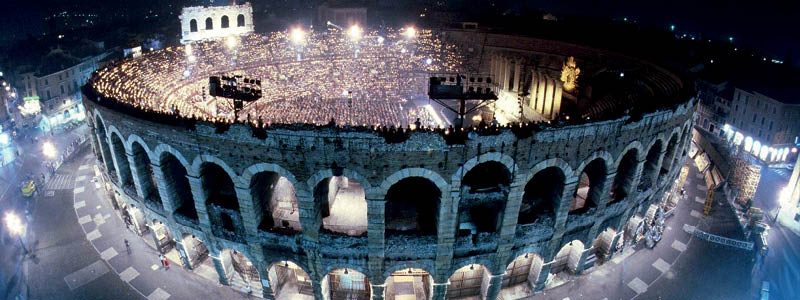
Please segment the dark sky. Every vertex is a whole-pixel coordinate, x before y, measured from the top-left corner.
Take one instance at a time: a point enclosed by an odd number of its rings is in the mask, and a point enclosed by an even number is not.
[[[676,25],[676,31],[703,32],[718,40],[733,36],[736,44],[754,48],[780,56],[792,56],[795,66],[800,60],[800,11],[796,5],[791,5],[791,0],[778,1],[772,0],[748,1],[717,1],[687,0],[653,1],[646,0],[627,1],[548,0],[543,1],[534,1],[531,6],[568,14],[636,18],[642,25],[661,26]]]
[[[502,5],[523,6],[551,11],[555,14],[567,14],[618,17],[627,17],[638,20],[640,24],[666,28],[669,24],[675,24],[678,31],[687,31],[697,33],[706,33],[719,40],[733,35],[736,44],[758,49],[782,57],[791,56],[795,65],[800,64],[800,9],[789,0],[731,1],[674,0],[668,1],[652,0],[604,1],[576,0],[540,0],[536,1],[522,0],[471,0],[472,5],[488,5],[492,2]],[[106,13],[118,11],[120,7],[139,7],[143,8],[177,2],[189,2],[181,0],[138,0],[134,1],[96,0],[2,0],[3,9],[0,16],[0,40],[6,40],[10,31],[17,32],[21,29],[25,31],[42,31],[41,18],[56,8],[91,6],[92,7],[107,7]],[[251,2],[270,1],[274,0],[251,0]]]

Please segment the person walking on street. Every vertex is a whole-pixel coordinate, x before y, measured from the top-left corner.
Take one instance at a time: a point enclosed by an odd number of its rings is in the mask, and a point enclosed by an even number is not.
[[[124,239],[124,243],[126,248],[126,250],[129,256],[131,254],[131,250],[129,242],[127,239]]]
[[[159,254],[159,258],[161,261],[163,267],[168,270],[169,268],[169,263],[165,256],[163,254]]]

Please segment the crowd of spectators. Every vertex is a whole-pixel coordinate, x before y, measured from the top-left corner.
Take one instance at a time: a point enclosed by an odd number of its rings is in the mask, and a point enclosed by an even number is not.
[[[428,77],[431,72],[458,72],[463,70],[468,54],[457,46],[443,42],[438,34],[429,30],[418,30],[413,38],[405,35],[402,30],[384,29],[367,32],[356,38],[336,28],[331,28],[323,32],[309,32],[300,40],[292,39],[288,32],[274,32],[266,35],[252,34],[168,48],[146,54],[139,58],[125,59],[96,72],[90,83],[91,88],[100,96],[146,111],[177,116],[184,119],[215,120],[229,122],[259,121],[264,124],[326,124],[333,120],[340,125],[363,126],[408,126],[418,121],[421,126],[434,127],[445,126],[439,117],[431,115],[431,110],[417,104],[426,102]],[[232,100],[208,95],[208,77],[222,74],[237,75],[260,80],[264,97],[248,104],[234,117]]]

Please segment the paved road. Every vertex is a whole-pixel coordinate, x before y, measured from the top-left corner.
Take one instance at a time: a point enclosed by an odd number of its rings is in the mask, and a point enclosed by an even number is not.
[[[28,207],[28,201],[22,197],[18,184],[29,174],[36,174],[47,173],[44,164],[46,160],[42,157],[41,146],[45,141],[51,141],[59,152],[63,152],[67,146],[86,132],[88,128],[84,125],[53,136],[40,136],[30,135],[15,139],[9,147],[4,149],[4,159],[11,158],[13,161],[0,167],[0,213],[4,214],[9,211],[15,212],[22,217]],[[0,291],[3,299],[18,294],[21,287],[22,261],[22,251],[19,245],[19,240],[8,235],[5,226],[0,226],[0,235],[2,242],[0,248]],[[26,221],[30,222],[30,216],[25,216]],[[16,157],[16,152],[22,153],[20,157]],[[29,240],[25,236],[23,240]]]
[[[767,168],[762,168],[761,177],[758,187],[754,196],[754,206],[761,208],[769,215],[771,227],[768,234],[769,253],[759,274],[756,283],[767,280],[770,284],[770,299],[800,299],[800,237],[790,230],[777,223],[771,222],[777,211],[777,204],[778,194],[788,182],[788,178],[785,172],[780,172]]]
[[[639,246],[632,249],[627,249],[610,261],[587,271],[585,275],[563,285],[528,298],[533,299],[637,299],[752,299],[747,296],[750,281],[751,257],[750,252],[716,244],[694,238],[689,232],[695,227],[707,232],[733,238],[742,238],[742,234],[732,216],[732,211],[718,198],[710,216],[702,216],[703,204],[707,191],[696,167],[687,160],[690,170],[685,186],[687,197],[679,202],[674,215],[665,222],[665,231],[661,241],[652,250]]]
[[[157,251],[146,244],[145,239],[152,238],[148,233],[141,237],[127,229],[112,207],[104,191],[94,179],[94,166],[96,159],[87,145],[77,159],[64,165],[53,177],[49,184],[60,189],[55,189],[53,196],[44,198],[36,204],[33,232],[37,233],[36,260],[29,260],[27,274],[30,299],[191,299],[200,297],[204,299],[244,299],[246,295],[204,278],[180,267],[175,261],[168,270],[160,267]],[[125,238],[131,243],[131,254],[127,253],[124,243]]]

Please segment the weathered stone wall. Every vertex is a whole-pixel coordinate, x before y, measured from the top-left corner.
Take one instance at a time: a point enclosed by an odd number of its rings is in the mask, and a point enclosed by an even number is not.
[[[250,127],[234,125],[225,133],[216,133],[213,126],[200,124],[193,130],[154,123],[109,110],[88,99],[84,99],[91,126],[105,128],[105,138],[97,130],[92,138],[104,138],[108,141],[111,135],[118,135],[124,144],[124,153],[133,154],[132,142],[141,144],[157,174],[161,173],[161,153],[168,152],[175,156],[187,170],[199,217],[199,224],[179,223],[173,213],[173,204],[164,202],[165,211],[146,209],[147,219],[163,220],[177,239],[184,233],[195,234],[205,242],[213,255],[225,248],[234,248],[249,257],[264,275],[271,262],[290,260],[305,268],[315,282],[314,288],[320,297],[322,289],[318,284],[328,272],[336,268],[346,267],[366,274],[372,284],[382,284],[391,273],[404,267],[419,267],[431,273],[436,284],[445,283],[456,269],[469,263],[484,264],[492,275],[500,275],[515,257],[531,252],[541,255],[546,263],[552,260],[559,248],[573,240],[579,240],[589,248],[605,227],[622,228],[633,213],[630,209],[672,180],[664,180],[646,191],[634,191],[625,199],[606,208],[610,186],[622,157],[630,149],[637,149],[639,165],[633,181],[637,182],[648,151],[659,139],[663,146],[674,133],[682,135],[691,124],[696,101],[690,100],[671,111],[661,111],[649,114],[638,122],[628,122],[624,119],[557,128],[548,128],[527,138],[518,138],[508,129],[497,135],[479,136],[461,145],[447,145],[440,134],[415,131],[406,142],[389,144],[377,133],[361,133],[324,129],[314,131],[268,130],[264,140],[253,137]],[[499,231],[489,234],[484,234],[475,240],[456,238],[458,206],[462,193],[461,180],[468,171],[480,163],[494,160],[505,166],[513,176]],[[391,185],[411,175],[430,179],[442,192],[438,234],[435,238],[407,236],[384,236],[384,197]],[[320,232],[319,207],[312,196],[316,185],[334,174],[333,166],[341,168],[343,175],[360,183],[364,188],[368,205],[368,233],[366,237],[337,236]],[[250,192],[251,178],[263,170],[278,173],[292,183],[296,192],[303,231],[295,235],[285,235],[257,230],[255,207]],[[233,180],[239,197],[241,219],[233,218],[240,239],[216,234],[211,221],[218,212],[208,211],[199,182],[202,162],[219,164]],[[548,167],[559,167],[566,177],[564,195],[555,212],[554,221],[546,225],[517,225],[518,211],[525,185],[538,172]],[[606,164],[606,184],[602,185],[597,207],[582,215],[569,215],[569,205],[584,167],[596,158]],[[489,288],[487,297],[492,298],[499,289]],[[687,143],[680,143],[677,153],[683,154]],[[158,181],[160,193],[167,192]],[[127,197],[128,201],[138,202],[142,200]],[[667,178],[673,178],[677,172],[671,172]]]

